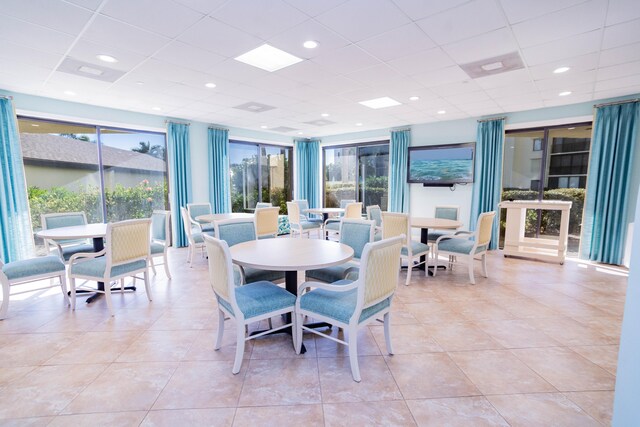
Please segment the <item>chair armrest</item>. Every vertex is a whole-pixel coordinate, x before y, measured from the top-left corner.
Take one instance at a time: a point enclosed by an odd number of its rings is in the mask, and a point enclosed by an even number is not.
[[[358,281],[354,281],[353,283],[346,285],[335,285],[319,282],[309,281],[303,283],[298,286],[298,295],[300,296],[303,290],[313,287],[315,288],[338,292],[344,292],[356,289],[359,285]]]
[[[474,233],[470,231],[462,230],[461,231],[457,231],[454,233],[452,234],[457,235],[473,235]]]
[[[103,250],[99,252],[89,253],[77,253],[71,256],[69,260],[69,265],[73,264],[74,261],[81,258],[96,258],[102,256],[106,254],[106,249],[103,249]]]
[[[454,239],[469,240],[469,236],[473,236],[473,233],[463,232],[466,234],[457,234],[457,233],[453,235],[444,235],[438,238],[435,243],[438,244],[443,240]]]

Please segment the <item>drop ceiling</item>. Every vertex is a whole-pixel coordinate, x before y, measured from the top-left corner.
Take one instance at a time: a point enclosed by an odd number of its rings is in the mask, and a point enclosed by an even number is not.
[[[636,0],[321,0],[2,0],[0,35],[0,89],[108,107],[298,137],[314,137],[534,109],[640,93],[640,3]],[[271,73],[233,59],[266,43],[304,60]],[[471,79],[461,66],[515,53],[525,67]],[[122,75],[112,82],[66,72],[63,65],[72,61],[114,70]],[[384,97],[395,99],[400,105],[374,110],[358,102]],[[275,107],[258,112],[237,107],[252,104]],[[119,62],[106,64],[95,57],[100,54],[114,56]],[[302,47],[307,39],[320,43],[314,50]],[[565,74],[552,73],[561,66],[571,67]]]

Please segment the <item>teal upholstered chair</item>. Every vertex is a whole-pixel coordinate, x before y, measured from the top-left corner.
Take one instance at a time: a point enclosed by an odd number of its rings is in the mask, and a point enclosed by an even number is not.
[[[67,239],[61,240],[45,239],[44,242],[47,253],[56,252],[64,262],[68,262],[71,256],[76,253],[85,252],[93,252],[94,248],[92,242],[87,239]],[[46,230],[64,227],[86,225],[87,223],[86,214],[83,212],[68,212],[66,213],[59,213],[41,214],[41,220],[42,228]]]
[[[336,217],[327,219],[324,224],[325,228],[328,223],[339,223],[341,218],[345,216],[344,212],[343,212]],[[356,203],[356,199],[344,199],[340,200],[340,206],[338,206],[342,209],[346,209],[346,206],[351,203]]]
[[[75,310],[76,279],[87,281],[104,282],[104,290],[89,288],[85,282],[77,288],[89,289],[94,292],[104,293],[110,315],[114,315],[111,298],[111,289],[110,282],[130,276],[144,281],[147,297],[152,302],[152,297],[148,273],[150,254],[150,237],[151,219],[136,219],[107,224],[107,229],[105,237],[105,247],[102,251],[95,253],[81,253],[73,255],[70,259],[69,273],[71,292],[71,307]],[[136,275],[142,272],[142,278]]]
[[[193,267],[194,258],[197,250],[201,249],[204,256],[204,241],[203,236],[206,234],[214,236],[214,231],[202,232],[200,227],[193,224],[191,222],[187,209],[181,206],[180,210],[183,221],[183,225],[188,244],[188,251],[187,256],[190,267]]]
[[[372,205],[366,207],[367,219],[375,221],[375,229],[374,240],[377,241],[382,239],[382,211],[379,205]]]
[[[374,221],[370,221],[358,219],[352,219],[344,218],[341,220],[340,237],[340,242],[349,246],[354,250],[353,260],[339,265],[313,270],[307,270],[306,275],[307,279],[312,279],[330,283],[345,279],[355,280],[358,276],[360,263],[359,262],[366,244],[373,241],[374,229]]]
[[[19,285],[47,279],[59,278],[59,284],[45,286],[35,289],[30,288],[20,292],[14,292],[13,295],[36,291],[51,288],[55,286],[60,286],[65,300],[69,304],[69,299],[67,294],[65,265],[57,255],[48,256],[16,261],[4,264],[0,260],[0,280],[2,287],[3,295],[2,304],[0,308],[0,320],[7,317],[8,310],[11,293],[11,287]]]
[[[325,334],[304,326],[302,321],[305,315],[348,330],[348,341],[330,338],[349,347],[349,357],[353,379],[358,382],[361,380],[358,363],[357,340],[357,330],[382,315],[384,319],[384,330],[388,354],[393,354],[390,333],[390,310],[392,299],[398,283],[400,260],[400,253],[404,240],[404,235],[393,238],[366,244],[362,256],[359,278],[355,281],[344,280],[329,284],[317,282],[305,282],[299,286],[296,304],[296,319],[295,323],[296,335],[294,341],[297,353],[301,351],[303,329],[326,338]]]
[[[237,244],[257,239],[254,220],[250,218],[242,218],[240,219],[233,219],[216,221],[215,226],[215,236],[224,241],[231,247]],[[284,280],[286,274],[281,271],[276,271],[264,270],[247,267],[240,267],[241,279],[241,283],[243,284],[261,281],[267,281]]]
[[[411,231],[410,220],[407,214],[399,213],[382,212],[383,222],[383,240],[401,235],[406,236],[401,253],[401,258],[407,261],[407,275],[405,285],[409,285],[411,278],[413,268],[421,264],[427,263],[429,258],[430,246],[426,244],[411,239]],[[420,261],[421,256],[425,256],[425,261]],[[427,269],[425,265],[425,276],[427,273]]]
[[[200,228],[199,232],[212,232],[214,228],[213,224],[206,222],[202,221],[198,221],[196,218],[201,215],[207,215],[212,213],[211,204],[209,203],[187,203],[187,209],[189,216],[190,221],[192,225]]]
[[[317,230],[319,234],[322,232],[322,222],[314,222],[302,219],[303,217],[301,214],[300,205],[295,201],[291,202],[287,202],[287,212],[288,216],[291,235],[292,237],[296,232],[301,238],[305,232],[308,236],[311,230]]]
[[[482,273],[484,277],[488,277],[486,262],[486,256],[491,238],[493,224],[496,213],[495,211],[481,213],[477,221],[477,227],[475,232],[463,231],[459,231],[452,235],[441,236],[436,242],[435,249],[435,259],[436,267],[433,272],[436,276],[438,263],[439,255],[448,255],[450,267],[453,260],[463,259],[467,262],[469,278],[471,284],[475,284],[473,260],[479,256],[482,263]]]
[[[309,204],[307,200],[306,200],[300,199],[302,200],[292,200],[297,204],[298,204],[300,215],[300,220],[303,221],[314,222],[322,224],[324,219],[320,218],[315,218],[311,216],[307,213],[306,212],[309,208]]]
[[[362,219],[362,203],[358,202],[347,203],[344,207],[345,211],[342,218],[355,219]],[[335,219],[328,219],[325,223],[323,229],[326,238],[330,234],[339,235],[340,231],[340,221],[336,221]]]
[[[234,282],[232,262],[229,247],[226,242],[206,235],[204,239],[208,256],[209,272],[209,281],[217,299],[219,318],[215,349],[219,351],[223,340],[225,315],[235,319],[236,327],[236,353],[232,371],[235,375],[240,371],[244,352],[245,342],[250,339],[259,337],[272,332],[292,326],[292,322],[252,336],[247,334],[247,325],[276,316],[293,312],[296,297],[286,290],[268,281],[261,281],[238,287]]]
[[[163,257],[163,264],[167,278],[171,279],[171,275],[169,270],[167,254],[169,245],[170,227],[170,211],[159,210],[155,210],[151,217],[151,256],[150,261],[153,272],[156,273],[154,258],[161,256]]]
[[[436,206],[434,216],[436,218],[444,219],[448,219],[456,221],[459,219],[459,206]],[[450,235],[453,233],[451,231],[441,230],[429,230],[428,237],[428,242],[434,242],[440,237],[446,235]]]

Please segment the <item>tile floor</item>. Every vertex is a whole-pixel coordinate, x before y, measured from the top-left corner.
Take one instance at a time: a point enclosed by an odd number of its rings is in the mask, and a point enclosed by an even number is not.
[[[226,333],[222,350],[212,350],[217,322],[216,305],[207,281],[207,261],[198,257],[193,268],[186,267],[186,250],[171,250],[172,281],[167,281],[161,267],[153,278],[154,302],[148,303],[143,286],[134,294],[114,295],[116,317],[110,318],[103,299],[90,305],[79,303],[76,313],[68,310],[57,290],[28,294],[11,302],[8,320],[0,321],[0,425],[105,425],[142,426],[208,425],[225,426],[298,425],[357,426],[361,425],[582,426],[610,424],[619,336],[627,280],[625,270],[568,261],[564,266],[505,258],[497,251],[489,257],[490,279],[478,277],[476,286],[468,285],[465,267],[439,273],[435,279],[414,273],[411,285],[405,288],[403,271],[393,307],[393,338],[396,355],[387,356],[381,325],[375,324],[359,332],[361,383],[352,382],[346,349],[329,340],[305,335],[306,355],[296,356],[288,336],[276,335],[249,343],[240,374],[230,374],[235,347],[233,333]]]

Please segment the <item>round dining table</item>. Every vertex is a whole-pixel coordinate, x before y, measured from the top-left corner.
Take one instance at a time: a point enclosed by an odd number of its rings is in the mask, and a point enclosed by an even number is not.
[[[428,244],[428,239],[429,229],[433,229],[456,230],[463,225],[460,221],[442,218],[416,217],[411,217],[411,228],[421,228],[421,237],[420,239],[421,243]],[[426,257],[422,255],[418,268],[425,271],[426,265]],[[432,271],[428,270],[428,275],[433,275]],[[442,268],[446,268],[445,266],[441,266]]]

